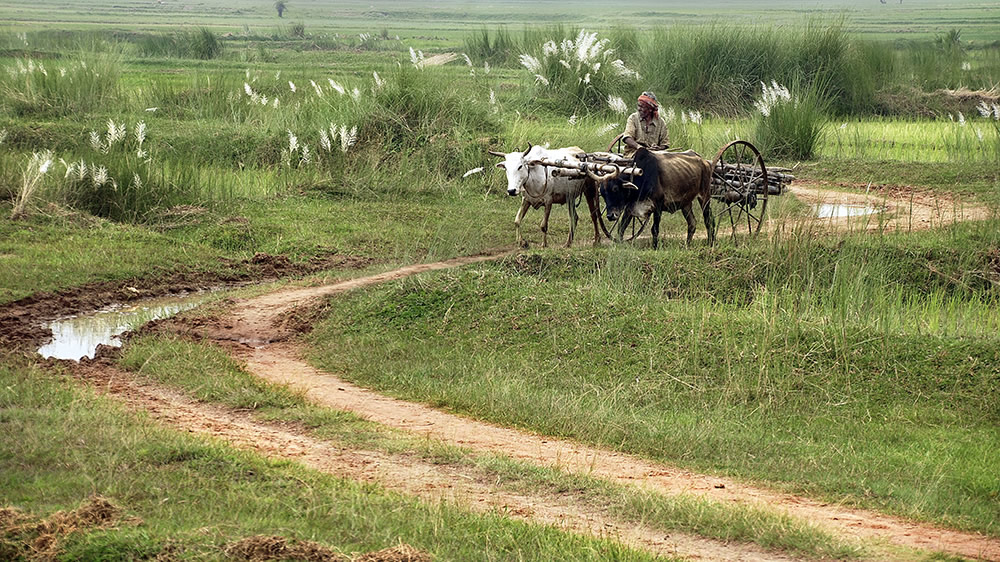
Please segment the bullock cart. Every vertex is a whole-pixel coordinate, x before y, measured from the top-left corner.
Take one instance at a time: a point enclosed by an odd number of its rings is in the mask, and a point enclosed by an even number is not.
[[[716,203],[713,213],[716,230],[723,225],[731,231],[734,240],[738,233],[745,232],[749,235],[757,235],[764,221],[769,197],[781,195],[789,183],[795,179],[786,168],[767,168],[758,150],[749,142],[742,140],[733,140],[720,148],[712,161],[711,197]],[[568,166],[555,162],[543,162],[558,168],[554,173],[571,177],[589,175],[595,179],[614,176],[633,178],[642,171],[635,167],[633,161],[622,157],[622,138],[620,134],[608,147],[607,152],[582,153],[576,156],[582,164]],[[630,240],[640,235],[649,221],[649,214],[634,221],[628,214],[621,214],[617,220],[627,220],[625,239]],[[601,200],[600,225],[605,235],[611,238],[618,222],[609,223],[604,212],[605,200]]]

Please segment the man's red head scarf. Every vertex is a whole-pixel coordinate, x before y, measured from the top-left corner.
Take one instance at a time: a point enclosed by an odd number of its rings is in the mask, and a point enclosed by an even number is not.
[[[647,118],[656,118],[658,114],[658,104],[655,98],[645,93],[644,93],[638,97],[638,106],[642,117]]]

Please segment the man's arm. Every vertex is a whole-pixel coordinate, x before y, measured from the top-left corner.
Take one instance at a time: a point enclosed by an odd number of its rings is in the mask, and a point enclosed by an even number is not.
[[[634,150],[638,149],[641,145],[634,139],[637,135],[637,123],[638,119],[636,114],[633,114],[628,117],[622,140],[625,145]]]

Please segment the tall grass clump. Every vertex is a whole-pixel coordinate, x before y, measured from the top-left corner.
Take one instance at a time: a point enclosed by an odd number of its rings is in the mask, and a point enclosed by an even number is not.
[[[42,185],[43,180],[53,163],[53,153],[50,151],[38,152],[33,153],[31,157],[22,170],[19,188],[15,194],[12,211],[10,215],[11,220],[23,217],[26,213],[27,207],[34,195]]]
[[[756,99],[758,83],[774,80],[786,84],[798,81],[807,88],[815,83],[823,83],[831,111],[845,114],[871,110],[875,105],[877,93],[884,85],[894,67],[892,48],[850,38],[842,20],[829,23],[812,22],[800,28],[784,29],[751,25],[719,24],[701,27],[681,26],[654,29],[650,36],[635,55],[633,63],[642,74],[645,86],[674,98],[683,104],[726,115],[739,115],[751,108]]]
[[[197,186],[179,184],[156,164],[146,145],[147,127],[143,121],[135,123],[131,135],[125,122],[116,123],[114,119],[109,119],[106,132],[103,136],[95,131],[90,132],[91,157],[62,163],[65,169],[61,197],[72,206],[98,216],[121,222],[140,222],[154,209],[192,202],[189,195]]]
[[[942,143],[951,160],[955,161],[968,160],[980,160],[1000,163],[1000,107],[996,103],[990,104],[981,101],[977,108],[979,115],[979,119],[972,115],[967,117],[960,112],[956,115],[948,115],[953,122],[944,135]]]
[[[516,59],[518,48],[516,42],[506,28],[500,27],[492,33],[485,27],[476,32],[466,35],[463,39],[463,51],[477,61],[486,61],[496,65],[506,64]]]
[[[772,80],[771,86],[761,82],[762,94],[755,104],[757,111],[752,124],[752,141],[766,158],[784,158],[807,159],[814,157],[823,136],[823,130],[827,123],[826,112],[827,103],[818,85],[811,86],[801,95],[793,94],[786,88]]]
[[[525,53],[520,56],[520,62],[528,71],[542,94],[558,95],[558,107],[571,110],[581,108],[587,110],[603,109],[609,97],[627,91],[631,92],[637,88],[640,77],[639,73],[627,67],[608,45],[609,39],[598,39],[596,32],[589,33],[581,28],[575,39],[564,39],[558,43],[551,39],[536,48],[534,54]]]
[[[649,42],[643,46],[635,64],[645,78],[644,85],[664,95],[668,95],[687,105],[694,105],[724,114],[736,114],[752,100],[756,86],[759,82],[782,77],[781,35],[775,29],[749,26],[714,25],[706,27],[680,27],[658,28],[653,31]]]
[[[442,68],[419,68],[403,65],[377,81],[372,89],[370,101],[361,100],[355,107],[358,115],[345,120],[358,125],[360,144],[368,144],[388,154],[408,158],[410,166],[417,163],[411,155],[421,154],[431,168],[450,175],[459,174],[483,162],[484,155],[491,142],[500,132],[498,116],[487,101],[470,96],[465,86],[441,79],[440,73],[447,71]]]
[[[36,114],[60,116],[84,113],[111,105],[120,97],[119,80],[121,73],[121,61],[118,55],[90,55],[69,63],[58,61],[36,61],[30,58],[17,59],[5,68],[5,72],[0,78],[0,107],[17,116]]]
[[[207,28],[203,27],[196,30],[173,34],[157,34],[145,36],[137,42],[136,49],[141,56],[155,57],[192,58],[206,60],[217,58],[223,54],[223,43],[214,32]]]

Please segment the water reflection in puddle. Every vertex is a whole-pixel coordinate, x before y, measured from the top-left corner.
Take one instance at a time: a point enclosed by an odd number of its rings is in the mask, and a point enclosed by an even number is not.
[[[78,360],[84,357],[92,358],[99,343],[119,348],[122,344],[118,336],[127,331],[137,328],[150,321],[166,318],[195,307],[204,302],[210,296],[208,292],[175,295],[145,300],[126,305],[118,305],[92,313],[57,320],[46,325],[52,330],[53,338],[51,342],[39,348],[38,353],[47,358]]]
[[[836,218],[862,216],[878,213],[881,209],[865,205],[824,204],[815,205],[816,213],[818,218]]]

